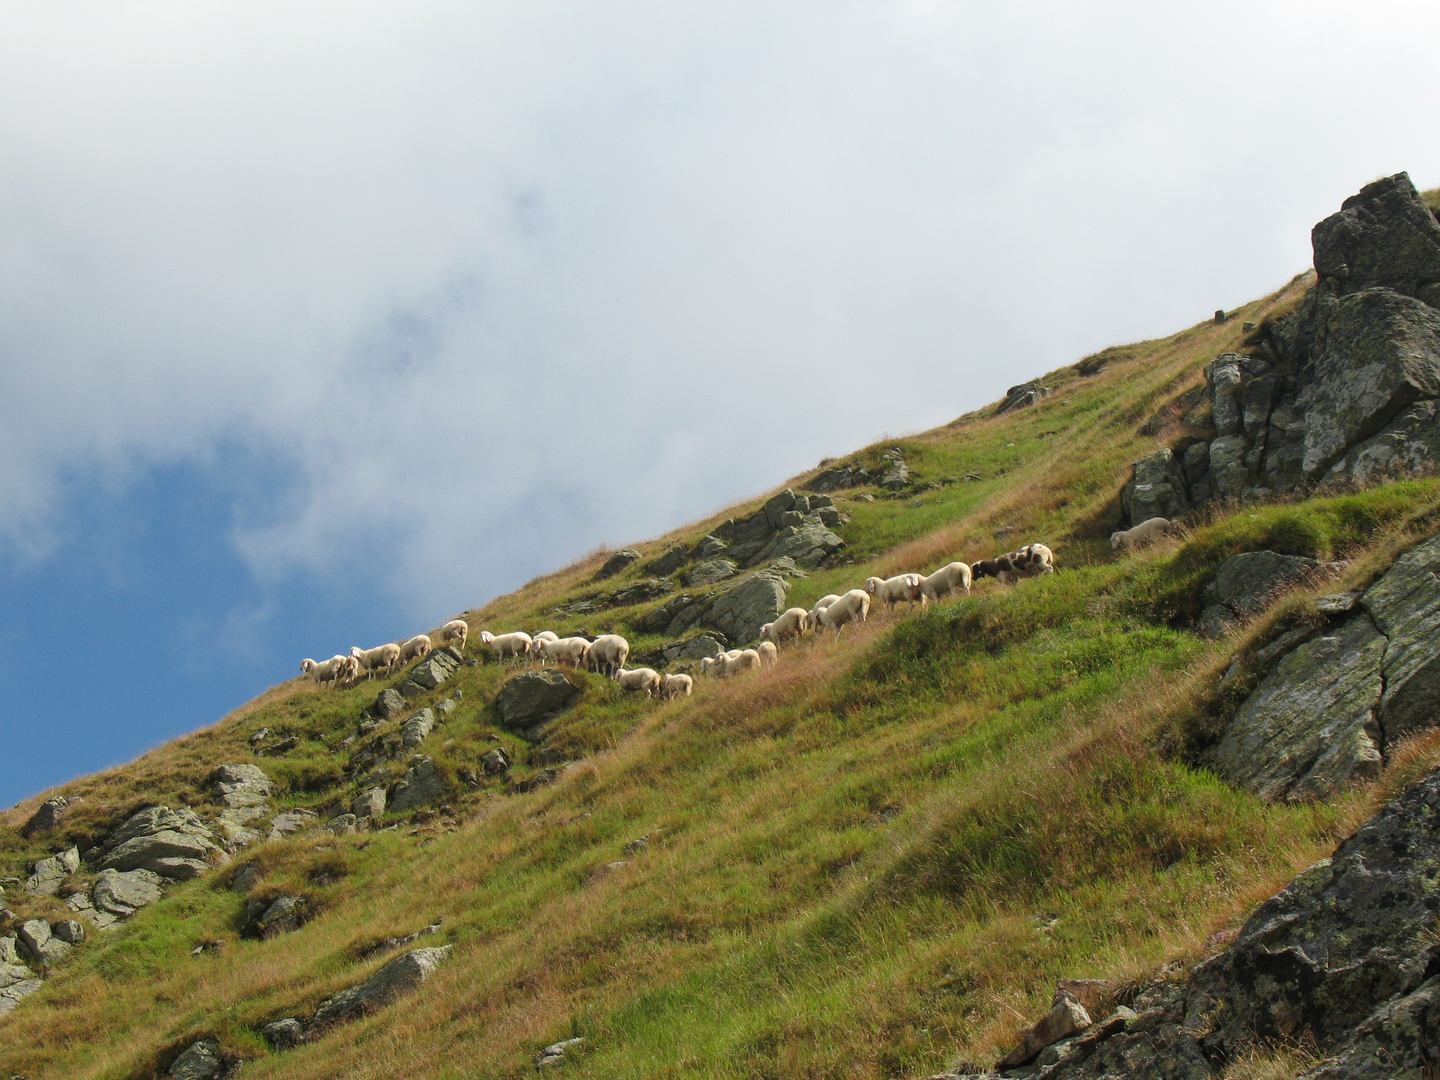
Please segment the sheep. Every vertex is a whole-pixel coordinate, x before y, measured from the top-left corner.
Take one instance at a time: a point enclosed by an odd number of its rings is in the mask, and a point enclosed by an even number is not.
[[[458,618],[445,623],[436,634],[440,644],[447,644],[458,641],[455,647],[457,652],[463,653],[468,637],[469,628],[467,622],[463,619]]]
[[[540,655],[545,659],[578,667],[583,665],[591,644],[587,639],[580,637],[569,637],[541,643]]]
[[[545,641],[555,641],[559,640],[559,636],[555,632],[548,630],[543,630],[535,634],[531,642],[530,652],[533,657],[539,658],[543,666],[545,658],[540,644]]]
[[[925,597],[921,589],[921,576],[916,574],[908,573],[885,579],[874,577],[867,578],[864,587],[864,591],[887,604],[887,611],[893,613],[895,604],[902,601],[908,601],[907,615],[918,600],[924,607]]]
[[[623,690],[642,690],[648,698],[659,692],[662,686],[662,678],[659,673],[649,667],[627,670],[622,667],[617,670],[616,678]]]
[[[661,692],[661,698],[669,699],[679,696],[691,696],[693,684],[691,676],[684,674],[667,674],[662,677]]]
[[[623,668],[630,650],[630,645],[624,637],[616,634],[606,634],[596,638],[586,656],[586,667],[603,674],[614,674]]]
[[[822,625],[834,629],[837,639],[844,626],[851,622],[863,623],[867,620],[871,599],[870,594],[861,588],[849,591],[824,609],[821,616]]]
[[[1146,545],[1170,534],[1174,524],[1169,519],[1157,516],[1146,520],[1128,530],[1117,531],[1111,534],[1110,539],[1113,550],[1131,549]]]
[[[725,658],[722,653],[714,657],[705,657],[700,660],[699,669],[702,675],[712,674],[718,677],[723,677]]]
[[[826,608],[840,598],[838,594],[829,594],[817,601],[808,614],[809,623],[812,628],[821,626],[821,615]]]
[[[955,561],[944,566],[927,576],[921,578],[920,587],[923,597],[938,603],[941,598],[960,591],[968,594],[972,584],[972,569],[965,562]]]
[[[778,645],[792,638],[801,636],[811,625],[809,612],[802,608],[793,607],[782,613],[774,622],[763,625],[760,632],[760,637]]]
[[[775,644],[770,641],[763,641],[756,647],[756,651],[763,666],[774,666],[778,661],[778,650]]]
[[[350,655],[357,663],[359,669],[365,672],[367,679],[372,678],[376,670],[384,668],[387,673],[400,661],[401,646],[391,643],[368,650],[362,650],[358,647],[352,647]]]
[[[530,653],[532,640],[527,633],[517,632],[495,635],[487,631],[480,631],[479,640],[490,648],[498,660],[509,658],[519,658]]]
[[[338,685],[343,678],[350,674],[352,661],[351,657],[338,655],[320,663],[306,657],[299,666],[302,673],[310,675],[318,687],[327,682]]]
[[[404,664],[413,659],[423,659],[433,648],[431,640],[428,636],[422,634],[411,638],[401,646],[400,664]]]
[[[972,565],[972,572],[975,580],[990,575],[1004,584],[1024,577],[1039,576],[1054,572],[1054,559],[1052,550],[1042,544],[1036,543],[993,559],[980,561]]]
[[[727,678],[747,670],[757,669],[762,666],[760,654],[754,649],[736,650],[734,655],[726,654],[722,674]]]

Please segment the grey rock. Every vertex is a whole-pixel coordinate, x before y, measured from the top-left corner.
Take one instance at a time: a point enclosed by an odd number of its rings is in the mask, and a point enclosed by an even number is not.
[[[495,702],[501,723],[513,730],[532,730],[549,722],[574,705],[582,692],[561,673],[554,670],[543,669],[523,673],[512,678],[501,689]]]
[[[312,1027],[321,1028],[363,1016],[387,1004],[400,995],[413,992],[449,957],[452,945],[410,951],[390,961],[368,979],[322,1002],[314,1015]]]
[[[865,485],[875,482],[876,476],[857,463],[833,466],[824,470],[811,479],[805,486],[810,491],[819,493],[836,491]]]
[[[15,1009],[23,998],[39,990],[43,985],[42,981],[33,977],[33,973],[21,962],[17,953],[12,960],[5,959],[5,954],[0,952],[0,1017]],[[0,943],[10,942],[12,947],[10,951],[14,955],[14,938],[2,938]]]
[[[533,1060],[536,1068],[545,1068],[561,1064],[566,1058],[568,1052],[578,1049],[586,1040],[582,1037],[576,1037],[552,1044],[543,1049]]]
[[[463,658],[453,648],[447,647],[433,651],[415,666],[396,688],[405,700],[414,700],[436,689],[453,675],[462,666]]]
[[[688,661],[700,660],[705,657],[712,657],[724,650],[725,644],[710,633],[703,633],[690,638],[665,644],[660,648],[666,664]]]
[[[1238,436],[1244,432],[1243,408],[1241,402],[1242,376],[1239,363],[1240,357],[1236,354],[1223,354],[1206,367],[1206,377],[1212,401],[1212,421],[1218,436]]]
[[[594,580],[602,580],[619,574],[641,558],[640,552],[631,549],[622,549],[611,555],[594,576]]]
[[[634,624],[639,631],[644,632],[657,633],[665,631],[679,613],[696,602],[695,597],[689,593],[681,593],[639,619]]]
[[[30,839],[54,829],[60,822],[70,801],[64,796],[58,795],[45,800],[21,829],[21,833],[26,839]]]
[[[306,1027],[298,1018],[286,1018],[264,1025],[261,1029],[261,1035],[272,1049],[280,1050],[293,1048],[306,1040]]]
[[[1183,469],[1171,450],[1163,449],[1134,462],[1132,478],[1121,491],[1122,510],[1130,527],[1156,516],[1174,519],[1191,509],[1184,484]]]
[[[1391,479],[1431,472],[1440,461],[1440,400],[1420,401],[1404,410],[1377,434],[1355,445],[1330,470],[1325,479],[1327,485],[1350,483],[1364,485],[1375,484]]]
[[[1371,183],[1343,202],[1341,211],[1315,225],[1311,235],[1315,269],[1339,295],[1379,286],[1414,296],[1423,286],[1440,280],[1440,226],[1405,172]]]
[[[377,786],[368,788],[355,797],[351,804],[351,813],[358,818],[369,818],[376,821],[385,813],[387,800],[386,788]]]
[[[1387,743],[1423,728],[1434,726],[1440,716],[1440,575],[1440,537],[1432,537],[1402,554],[1382,577],[1364,593],[1361,602],[1388,641],[1383,661],[1384,694],[1381,704],[1383,727]]]
[[[37,862],[30,877],[25,881],[24,890],[33,895],[54,896],[58,894],[65,879],[78,870],[80,862],[78,847],[72,847],[65,851]]]
[[[1182,472],[1187,486],[1193,486],[1205,478],[1209,471],[1210,465],[1210,455],[1209,444],[1204,442],[1197,442],[1187,447],[1182,456]]]
[[[1057,1003],[1045,1017],[1026,1031],[1022,1036],[1019,1045],[997,1063],[996,1068],[1002,1070],[1028,1064],[1036,1058],[1043,1049],[1090,1026],[1092,1021],[1084,1007],[1074,1000],[1067,997]]]
[[[666,577],[673,573],[688,561],[689,556],[687,551],[683,545],[676,545],[668,549],[660,556],[643,566],[645,572],[658,577]]]
[[[510,755],[503,747],[495,747],[482,754],[479,760],[483,771],[488,775],[502,775],[508,772],[512,766]]]
[[[807,518],[798,526],[784,526],[760,551],[756,562],[774,562],[789,558],[794,564],[810,569],[817,569],[845,546],[845,541],[826,527],[821,520],[822,510]]]
[[[61,941],[73,945],[82,943],[85,939],[84,925],[75,919],[58,921],[52,924],[50,929],[53,936]]]
[[[411,763],[404,777],[396,783],[390,799],[390,808],[396,812],[416,810],[442,801],[448,793],[448,786],[429,756],[417,756]]]
[[[232,874],[230,887],[233,892],[244,894],[250,892],[258,882],[260,877],[260,867],[253,862],[244,864],[236,868]]]
[[[691,554],[691,558],[704,559],[713,558],[728,550],[729,545],[724,539],[709,533],[699,541]]]
[[[881,486],[893,491],[903,488],[910,482],[910,470],[904,461],[898,458],[892,461],[879,480]]]
[[[1300,1080],[1422,1080],[1433,1074],[1434,1063],[1440,1059],[1440,976],[1423,982],[1414,992],[1389,1001],[1358,1026],[1353,1038],[1336,1054],[1301,1075]]]
[[[213,834],[193,812],[186,809],[173,810],[163,806],[153,806],[140,810],[108,836],[102,845],[103,856],[99,863],[100,868],[125,871],[142,868],[179,880],[187,879],[208,868],[210,858],[223,858],[224,853]]]
[[[1042,385],[1038,379],[1009,388],[1005,398],[996,409],[994,415],[998,415],[1035,404],[1052,393],[1052,389]]]
[[[785,608],[785,597],[790,587],[784,571],[775,569],[765,569],[747,576],[729,588],[706,601],[684,609],[670,624],[670,632],[682,632],[698,625],[718,631],[728,640],[736,643],[754,641],[758,636],[760,627],[776,618]]]
[[[662,578],[653,578],[626,586],[616,591],[604,599],[603,606],[608,607],[630,606],[656,599],[673,591],[674,586],[668,581]]]
[[[275,815],[271,820],[267,840],[274,841],[284,839],[309,827],[316,822],[317,815],[310,811],[298,808]]]
[[[1237,554],[1226,559],[1206,591],[1206,599],[1223,605],[1237,616],[1255,615],[1269,607],[1283,591],[1315,577],[1321,570],[1320,564],[1313,559],[1262,550]]]
[[[0,966],[8,966],[23,965],[24,961],[18,949],[17,938],[13,936],[2,936],[0,940]]]
[[[304,920],[307,904],[304,899],[291,896],[280,896],[270,903],[248,929],[250,933],[263,939],[270,939],[299,929]]]
[[[231,854],[262,839],[260,833],[248,827],[249,823],[263,818],[269,810],[264,804],[225,809],[218,815],[214,828],[225,850]]]
[[[360,830],[360,819],[354,813],[343,813],[332,818],[325,823],[324,828],[336,836],[356,835]]]
[[[404,698],[396,689],[388,688],[379,693],[375,702],[371,707],[371,711],[377,716],[383,719],[392,719],[406,709],[406,703]]]
[[[684,584],[690,588],[702,587],[734,576],[739,566],[733,561],[726,559],[713,559],[699,564],[686,573],[682,579]]]
[[[412,749],[424,741],[434,728],[435,722],[435,715],[431,708],[425,708],[405,721],[401,726],[401,746],[406,749]]]
[[[1218,639],[1237,627],[1238,623],[1233,613],[1222,604],[1210,604],[1203,609],[1196,625],[1196,631],[1204,637]]]
[[[191,1044],[172,1064],[167,1074],[173,1080],[220,1080],[227,1071],[226,1063],[222,1057],[218,1039],[207,1036]]]
[[[1240,707],[1209,757],[1218,774],[1268,800],[1328,795],[1349,782],[1378,775],[1381,767],[1380,734],[1377,713],[1383,688],[1380,669],[1387,642],[1368,617],[1360,617],[1295,649],[1266,677]]]
[[[258,766],[251,764],[220,765],[212,775],[218,798],[228,808],[240,808],[262,805],[275,794],[274,782]]]
[[[1315,598],[1314,602],[1316,610],[1320,613],[1329,616],[1333,616],[1345,614],[1355,609],[1362,594],[1362,590],[1352,590],[1344,592],[1324,595]]]
[[[162,899],[164,880],[160,875],[145,869],[122,871],[107,869],[100,872],[92,889],[93,904],[98,910],[124,917],[131,915],[138,909]]]

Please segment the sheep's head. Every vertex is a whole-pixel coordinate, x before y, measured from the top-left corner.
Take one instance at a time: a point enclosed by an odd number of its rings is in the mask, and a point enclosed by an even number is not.
[[[1121,544],[1124,533],[1123,531],[1115,531],[1109,538],[1112,546],[1112,550],[1118,550]]]
[[[488,645],[494,641],[495,636],[487,630],[482,630],[479,635],[479,639],[482,644]]]
[[[869,594],[874,595],[883,584],[883,579],[872,576],[865,581],[864,586],[864,591]]]
[[[760,637],[763,639],[768,637],[774,624],[772,623],[766,623],[760,629]]]
[[[351,657],[358,661],[362,658],[363,654],[362,650],[357,646],[352,646],[350,653]]]
[[[314,670],[317,664],[313,659],[307,658],[300,663],[300,671],[304,674],[308,674]]]

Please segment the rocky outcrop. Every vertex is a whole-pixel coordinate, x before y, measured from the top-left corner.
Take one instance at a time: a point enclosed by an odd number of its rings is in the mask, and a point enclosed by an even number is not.
[[[426,707],[402,723],[400,729],[400,746],[405,749],[412,749],[418,746],[426,739],[433,729],[436,723],[434,711]]]
[[[641,558],[640,552],[632,549],[622,549],[612,554],[594,576],[594,580],[602,580],[616,575],[624,571]]]
[[[414,700],[436,689],[453,675],[463,663],[462,656],[452,648],[446,647],[431,652],[424,660],[420,661],[395,688],[407,700]]]
[[[819,493],[830,492],[867,485],[877,481],[877,476],[857,462],[833,466],[822,471],[809,481],[805,486],[807,490]]]
[[[448,784],[429,756],[417,755],[411,762],[404,777],[396,783],[389,800],[389,808],[396,813],[420,809],[442,801],[448,792]]]
[[[737,563],[731,560],[722,558],[704,561],[683,574],[682,581],[687,588],[700,588],[734,576],[739,568]]]
[[[67,806],[73,801],[62,795],[57,795],[45,800],[21,829],[22,836],[31,839],[50,831],[58,826],[65,813]]]
[[[32,963],[44,968],[50,967],[62,960],[73,948],[71,943],[54,935],[50,924],[45,919],[32,919],[22,922],[17,930],[17,936],[22,956]]]
[[[678,544],[669,548],[660,556],[645,564],[643,568],[644,572],[662,578],[674,573],[689,560],[690,556],[684,544]]]
[[[575,704],[581,693],[560,671],[543,669],[523,673],[512,678],[501,688],[496,700],[496,707],[501,721],[507,728],[526,733],[532,739],[550,722]]]
[[[260,767],[252,764],[231,764],[218,767],[212,775],[217,798],[227,809],[262,805],[275,796],[275,784]]]
[[[1121,491],[1122,508],[1126,518],[1132,525],[1153,517],[1178,518],[1191,508],[1181,464],[1170,449],[1163,449],[1132,463],[1133,478]]]
[[[24,888],[28,894],[45,896],[56,896],[67,878],[79,870],[80,860],[78,848],[73,847],[48,858],[37,861],[29,878],[25,881]]]
[[[282,895],[267,903],[263,901],[252,901],[253,908],[247,904],[247,921],[241,932],[246,936],[267,940],[299,929],[306,917],[308,904],[304,898]]]
[[[13,1010],[23,998],[39,990],[43,984],[22,961],[16,937],[2,937],[0,941],[0,1017]]]
[[[94,907],[113,916],[128,917],[137,910],[162,899],[165,880],[158,874],[146,869],[123,871],[105,869],[97,877],[91,892]]]
[[[746,518],[729,520],[715,530],[710,537],[723,542],[726,556],[743,568],[789,556],[801,567],[814,569],[826,563],[844,544],[844,540],[831,531],[827,521],[837,526],[841,520],[830,497],[822,495],[797,495],[788,489],[773,497],[756,513]],[[714,557],[699,555],[704,539],[696,551],[697,557]]]
[[[1317,579],[1326,569],[1317,560],[1264,550],[1237,554],[1226,559],[1205,592],[1206,607],[1200,618],[1200,630],[1208,636],[1217,637],[1235,623],[1260,613],[1272,605],[1283,592],[1297,585]]]
[[[1440,943],[1433,932],[1440,909],[1440,771],[1408,789],[1321,861],[1256,910],[1228,949],[1192,970],[1187,980],[1159,979],[1139,993],[1132,1006],[1046,1050],[1026,1075],[1052,1080],[1210,1080],[1266,1042],[1309,1046],[1323,1059],[1304,1073],[1302,1080],[1422,1080],[1440,1057]]]
[[[194,812],[187,809],[172,810],[163,806],[150,806],[136,813],[108,836],[102,844],[98,864],[99,868],[125,871],[143,868],[164,877],[176,880],[186,880],[209,870],[211,859],[222,860],[225,854],[211,832]]]
[[[760,627],[778,617],[785,609],[785,599],[790,586],[785,567],[770,567],[747,576],[731,587],[681,609],[667,624],[669,633],[679,634],[696,627],[702,627],[722,633],[728,641],[739,643],[751,642],[758,638]]]
[[[1317,281],[1297,311],[1262,326],[1249,340],[1250,354],[1223,354],[1206,367],[1206,391],[1214,437],[1182,448],[1187,460],[1172,485],[1175,505],[1201,502],[1211,497],[1253,498],[1310,487],[1362,482],[1434,469],[1440,458],[1440,225],[1403,173],[1366,186],[1311,232]],[[1134,510],[1126,510],[1131,526],[1151,511],[1142,492]],[[1153,481],[1138,471],[1127,492]]]
[[[1045,386],[1038,379],[1009,388],[1004,399],[996,409],[994,415],[1000,415],[1013,410],[1034,405],[1052,393],[1052,389]]]
[[[222,1053],[220,1041],[212,1036],[205,1036],[190,1044],[172,1063],[166,1075],[174,1080],[219,1080],[232,1074],[237,1063]]]
[[[1359,597],[1330,605],[1338,621],[1306,640],[1295,641],[1241,705],[1206,758],[1220,775],[1266,799],[1322,797],[1352,781],[1377,776],[1387,749],[1400,739],[1440,719],[1440,539],[1439,535],[1414,546]]]
[[[310,1034],[338,1023],[357,1018],[386,1005],[397,997],[415,991],[449,956],[453,946],[446,946],[412,950],[390,961],[368,979],[329,998],[318,1007],[310,1026]]]

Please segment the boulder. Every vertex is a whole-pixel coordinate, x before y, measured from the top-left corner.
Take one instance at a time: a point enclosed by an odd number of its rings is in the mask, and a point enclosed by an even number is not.
[[[93,903],[98,910],[122,917],[128,917],[138,909],[158,901],[163,895],[164,880],[160,875],[145,869],[138,869],[124,872],[110,869],[100,871],[92,890]]]
[[[1381,666],[1387,643],[1368,617],[1363,616],[1296,648],[1263,680],[1240,707],[1208,758],[1219,775],[1267,800],[1323,796],[1352,781],[1377,776],[1381,767],[1381,737],[1377,714],[1383,689]]]
[[[50,924],[43,919],[30,919],[20,924],[17,929],[18,943],[22,954],[31,962],[48,968],[63,959],[73,948],[69,943],[53,935]]]
[[[691,593],[681,593],[638,619],[632,624],[641,632],[658,633],[666,630],[678,613],[697,602]]]
[[[1371,183],[1343,202],[1341,210],[1317,224],[1311,232],[1315,271],[1338,296],[1377,286],[1414,297],[1425,287],[1440,280],[1440,226],[1405,172]]]
[[[670,622],[670,632],[682,632],[698,625],[719,631],[730,641],[740,643],[757,640],[761,626],[774,620],[785,608],[785,598],[790,586],[783,569],[766,569],[751,574],[726,590],[701,603],[686,608]]]
[[[892,491],[897,491],[905,487],[910,481],[910,470],[902,458],[897,455],[881,455],[889,458],[889,463],[879,481],[880,486]]]
[[[386,720],[391,719],[403,712],[407,706],[404,697],[396,690],[391,687],[381,691],[370,710],[374,715]]]
[[[739,566],[733,561],[726,559],[712,559],[698,564],[683,576],[683,583],[688,588],[702,587],[734,576]]]
[[[1008,388],[1005,398],[996,409],[994,415],[1000,415],[1013,410],[1034,405],[1048,396],[1053,392],[1051,388],[1043,386],[1039,379]]]
[[[714,656],[726,648],[726,644],[711,633],[703,633],[687,639],[668,643],[660,648],[665,664],[691,660],[699,660],[705,657]]]
[[[78,848],[73,847],[54,856],[37,861],[30,876],[24,884],[25,891],[33,895],[56,896],[65,880],[79,869],[80,861]]]
[[[1360,601],[1386,640],[1382,671],[1384,692],[1380,705],[1382,726],[1387,743],[1423,728],[1434,726],[1440,718],[1440,535],[1422,542],[1400,556],[1388,571],[1365,592]]]
[[[97,910],[88,892],[76,892],[65,898],[66,906],[76,913],[82,915],[98,930],[107,930],[119,925],[120,917],[109,911]]]
[[[307,904],[304,899],[291,896],[280,896],[273,901],[245,928],[248,935],[267,940],[299,929],[304,920]]]
[[[17,937],[13,936],[2,936],[0,940],[0,966],[8,966],[23,965],[24,961],[18,949]]]
[[[997,1063],[996,1069],[1007,1069],[1025,1065],[1034,1060],[1045,1048],[1090,1026],[1093,1022],[1085,1008],[1072,998],[1067,996],[1054,1005],[1046,1016],[1023,1033],[1019,1045]]]
[[[27,840],[52,830],[59,824],[70,801],[65,796],[58,795],[44,800],[20,831]]]
[[[662,578],[653,578],[626,586],[614,592],[604,599],[604,607],[615,607],[630,606],[656,599],[673,591],[673,586],[669,581]]]
[[[218,1039],[207,1036],[194,1042],[175,1059],[167,1073],[172,1080],[219,1080],[227,1074],[227,1063],[222,1056]]]
[[[536,1068],[546,1068],[558,1065],[565,1061],[570,1052],[578,1049],[586,1040],[582,1037],[575,1037],[549,1045],[533,1058]]]
[[[727,551],[729,547],[727,541],[713,534],[706,534],[697,544],[690,554],[690,558],[701,559],[706,559],[715,557]]]
[[[669,548],[660,556],[644,565],[643,569],[646,573],[659,577],[666,577],[678,570],[690,558],[686,549],[683,545],[676,545]]]
[[[448,785],[429,756],[416,756],[412,761],[403,778],[397,782],[391,794],[389,804],[391,810],[397,813],[419,809],[442,801],[448,793]]]
[[[510,756],[503,747],[494,747],[480,756],[480,764],[486,775],[502,775],[510,770],[512,764]]]
[[[805,484],[806,489],[813,492],[831,492],[865,485],[875,482],[876,477],[858,463],[832,466],[822,471]]]
[[[405,700],[414,700],[436,689],[457,671],[463,663],[463,658],[453,648],[445,647],[431,652],[424,660],[420,661],[396,687]]]
[[[235,764],[219,766],[212,775],[217,797],[228,808],[234,809],[262,805],[276,794],[274,783],[260,767],[252,764]]]
[[[150,806],[136,813],[108,836],[102,844],[101,868],[125,871],[142,868],[176,880],[185,880],[209,870],[211,858],[223,859],[224,853],[213,834],[193,812],[187,809],[172,810],[163,806]]]
[[[1207,587],[1205,597],[1207,601],[1220,604],[1235,616],[1245,617],[1257,614],[1269,607],[1284,590],[1316,577],[1322,568],[1315,559],[1280,554],[1269,550],[1242,553],[1229,557],[1221,566],[1216,577]]]
[[[73,945],[82,943],[86,936],[83,924],[76,920],[71,919],[54,922],[51,926],[51,932],[54,937],[66,943]]]
[[[44,985],[19,959],[18,953],[14,953],[14,938],[0,938],[0,944],[11,942],[11,949],[6,952],[14,954],[14,960],[5,959],[5,953],[0,953],[0,1017],[15,1009],[23,998],[39,990]]]
[[[501,689],[495,702],[501,723],[513,730],[532,731],[551,721],[574,704],[582,692],[559,671],[547,669],[522,673],[512,678]]]
[[[632,549],[622,549],[611,555],[594,576],[594,580],[602,580],[619,574],[641,558],[640,552]]]
[[[435,724],[435,715],[432,709],[427,707],[405,721],[400,727],[401,745],[404,749],[412,749],[420,744],[431,732]]]
[[[351,812],[358,818],[369,818],[377,821],[386,811],[387,796],[385,787],[374,786],[362,791],[351,803]]]
[[[317,816],[314,812],[300,808],[275,815],[271,820],[267,840],[271,841],[282,840],[311,826],[316,822]]]
[[[384,1006],[400,995],[413,992],[449,957],[452,946],[446,946],[412,950],[390,961],[364,982],[349,988],[324,1001],[318,1008],[312,1022],[312,1027],[321,1028],[357,1018]]]
[[[1377,434],[1355,445],[1330,470],[1325,482],[1333,484],[1349,481],[1362,485],[1372,485],[1389,479],[1429,473],[1440,463],[1440,401],[1427,400],[1408,407]]]
[[[261,1029],[261,1035],[272,1049],[279,1050],[290,1049],[306,1040],[306,1030],[304,1025],[298,1018],[287,1018],[266,1024]]]
[[[356,835],[361,829],[361,819],[352,813],[343,813],[332,818],[325,823],[324,828],[336,836]]]
[[[845,546],[845,541],[826,527],[820,519],[825,510],[820,510],[807,517],[800,524],[783,527],[760,552],[757,561],[777,561],[788,558],[797,565],[809,569],[817,569]]]
[[[1170,449],[1162,449],[1132,463],[1132,478],[1121,490],[1122,509],[1129,528],[1156,516],[1174,519],[1191,509],[1185,485],[1182,466]]]

